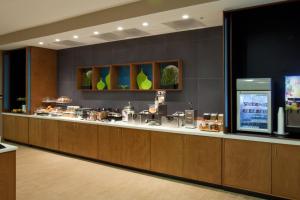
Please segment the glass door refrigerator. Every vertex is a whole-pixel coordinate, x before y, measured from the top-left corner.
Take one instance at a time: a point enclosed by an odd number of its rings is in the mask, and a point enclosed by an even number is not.
[[[272,134],[272,82],[270,78],[248,78],[246,79],[237,79],[237,131],[248,132],[252,132],[265,133]]]

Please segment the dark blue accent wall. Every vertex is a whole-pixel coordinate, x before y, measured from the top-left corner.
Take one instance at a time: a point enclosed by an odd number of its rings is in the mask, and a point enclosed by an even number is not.
[[[167,93],[167,100],[169,113],[186,109],[190,100],[196,109],[198,109],[200,115],[204,112],[224,112],[223,79],[222,50],[223,42],[222,27],[214,27],[210,28],[181,32],[161,35],[121,41],[100,44],[61,50],[57,53],[59,57],[58,62],[59,69],[58,78],[58,87],[59,95],[64,95],[69,96],[73,99],[73,103],[88,107],[123,107],[130,100],[137,111],[143,110],[154,101],[155,93],[149,92],[84,92],[76,90],[76,70],[77,66],[84,66],[100,64],[114,64],[145,61],[159,60],[182,59],[183,63],[183,91],[179,92],[171,92]]]
[[[10,109],[9,98],[9,78],[8,80],[9,74],[9,68],[10,64],[9,55],[5,54],[4,57],[4,71],[3,69],[4,73],[4,94],[3,92],[4,100],[4,110],[6,111]]]
[[[300,75],[300,26],[295,24],[300,24],[300,1],[288,1],[281,4],[277,4],[249,9],[226,12],[225,19],[228,20],[225,24],[225,33],[228,34],[227,40],[231,36],[225,49],[225,55],[227,59],[225,63],[225,68],[228,74],[227,76],[232,82],[232,86],[227,88],[232,102],[227,104],[228,106],[233,105],[228,112],[232,114],[231,129],[232,133],[236,131],[236,79],[241,78],[272,78],[273,108],[273,128],[277,131],[277,115],[278,107],[285,106],[285,76],[290,75]],[[286,130],[291,133],[300,133],[300,129],[296,128],[287,128]]]

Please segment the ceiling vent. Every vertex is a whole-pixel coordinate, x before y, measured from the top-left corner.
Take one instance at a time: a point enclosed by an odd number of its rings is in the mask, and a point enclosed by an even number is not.
[[[134,28],[130,29],[128,29],[121,31],[115,31],[101,34],[94,36],[92,36],[106,41],[113,41],[122,40],[126,39],[133,38],[141,37],[150,35],[150,34],[144,31]]]
[[[164,23],[163,24],[173,29],[178,31],[181,30],[195,29],[205,27],[205,25],[201,22],[195,19],[191,19],[193,18],[189,19],[173,21]]]
[[[75,41],[69,40],[61,40],[63,41],[55,42],[54,43],[55,45],[59,45],[67,47],[73,47],[85,45],[85,43]]]

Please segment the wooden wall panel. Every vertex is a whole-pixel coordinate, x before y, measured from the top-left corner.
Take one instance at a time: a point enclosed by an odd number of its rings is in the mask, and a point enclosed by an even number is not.
[[[31,77],[30,75],[31,81],[31,110],[28,112],[33,113],[41,104],[41,102],[44,97],[57,97],[57,51],[43,48],[34,47],[30,47],[31,55]]]

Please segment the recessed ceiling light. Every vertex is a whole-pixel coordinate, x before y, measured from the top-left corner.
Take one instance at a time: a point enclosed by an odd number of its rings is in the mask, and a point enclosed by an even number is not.
[[[148,22],[144,22],[141,24],[145,27],[149,26],[149,23]]]
[[[182,14],[182,19],[189,19],[189,15],[185,14],[183,16]]]
[[[78,35],[74,35],[73,37],[74,39],[78,39],[80,37]]]
[[[45,43],[43,42],[39,42],[39,45],[43,45]]]
[[[56,42],[60,42],[60,39],[55,39]]]
[[[98,31],[94,31],[93,33],[94,35],[98,35],[100,33]]]
[[[116,28],[118,29],[116,30],[122,31],[123,29],[124,28],[120,26]]]

